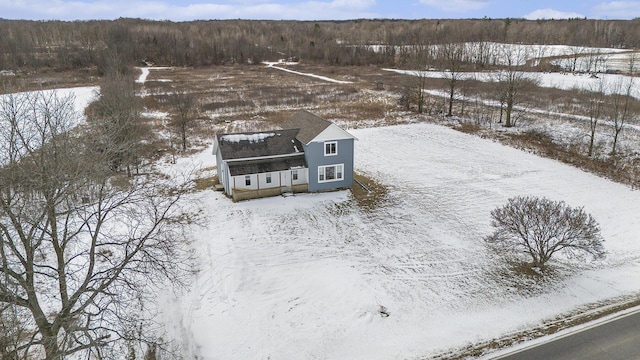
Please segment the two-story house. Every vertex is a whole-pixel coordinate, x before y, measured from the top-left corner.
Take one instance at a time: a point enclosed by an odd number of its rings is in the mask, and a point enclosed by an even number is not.
[[[218,134],[214,141],[214,151],[216,155],[218,176],[226,194],[232,197],[234,201],[276,195],[285,193],[326,191],[351,187],[353,183],[354,151],[354,143],[355,137],[333,123],[306,111],[298,111],[282,125],[282,129],[263,132],[224,134]]]

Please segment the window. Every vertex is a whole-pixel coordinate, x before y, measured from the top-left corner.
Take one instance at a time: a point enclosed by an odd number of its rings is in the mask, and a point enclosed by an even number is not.
[[[245,185],[247,186],[251,186],[251,179],[250,175],[246,175],[245,178]]]
[[[336,164],[338,165],[318,166],[318,182],[325,182],[338,181],[343,180],[343,164]]]
[[[295,180],[293,181],[298,180],[298,170],[292,170],[292,179]]]
[[[337,155],[337,142],[333,141],[334,142],[326,142],[324,143],[325,149],[324,154],[325,152],[325,156],[330,156]]]
[[[271,173],[270,173],[266,175],[266,183],[270,183],[272,182],[272,178]]]

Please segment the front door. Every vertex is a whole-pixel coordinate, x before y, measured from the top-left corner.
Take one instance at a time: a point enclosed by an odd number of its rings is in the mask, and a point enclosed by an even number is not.
[[[284,192],[290,192],[291,190],[292,184],[292,180],[291,171],[283,171],[282,173],[281,171],[282,177],[282,187]]]

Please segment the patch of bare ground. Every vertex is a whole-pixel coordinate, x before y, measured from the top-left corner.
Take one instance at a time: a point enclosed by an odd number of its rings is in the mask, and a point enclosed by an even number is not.
[[[218,177],[219,176],[216,175],[208,177],[200,178],[195,179],[195,190],[198,191],[210,189],[214,189],[215,185],[219,183]]]
[[[389,189],[386,186],[372,178],[366,176],[366,175],[358,173],[354,173],[354,183],[351,189],[351,192],[356,204],[365,211],[370,211],[380,206],[383,201],[386,197]]]
[[[175,68],[151,71],[144,85],[146,111],[172,115],[170,96],[175,91],[184,90],[193,95],[198,102],[197,125],[191,130],[192,136],[210,140],[216,132],[226,133],[269,130],[278,126],[297,110],[306,109],[348,128],[379,126],[411,121],[405,119],[413,117],[411,113],[398,109],[394,93],[388,89],[393,85],[378,87],[379,78],[390,80],[399,77],[395,74],[388,75],[376,68],[295,66],[295,71],[319,75],[350,82],[345,84],[331,82],[307,76],[286,72],[261,65],[248,66],[216,66],[204,68]]]
[[[571,312],[558,315],[557,317],[545,321],[537,327],[527,330],[506,335],[499,339],[494,339],[462,348],[451,350],[429,358],[431,360],[459,360],[470,359],[489,354],[496,350],[512,346],[544,336],[553,334],[566,329],[605,317],[633,307],[640,306],[640,293],[632,295],[625,296],[601,302],[589,304],[583,306]]]

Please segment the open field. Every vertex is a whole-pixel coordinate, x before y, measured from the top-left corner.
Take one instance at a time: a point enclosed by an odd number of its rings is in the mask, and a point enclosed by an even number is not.
[[[352,130],[356,138],[356,169],[389,189],[376,207],[362,207],[346,192],[281,197],[236,203],[211,190],[195,193],[188,203],[197,204],[202,226],[194,227],[190,237],[200,265],[191,290],[177,297],[168,293],[161,304],[169,333],[184,344],[190,355],[211,359],[313,358],[318,359],[410,359],[452,354],[472,344],[487,342],[528,330],[577,309],[606,304],[609,299],[631,299],[638,296],[640,257],[638,192],[562,164],[440,126],[423,124]],[[545,196],[583,207],[600,221],[608,254],[604,261],[582,262],[559,258],[548,278],[522,272],[483,246],[482,238],[490,232],[489,211],[510,197],[525,194]],[[206,150],[176,164],[196,163],[210,169],[215,158]]]

